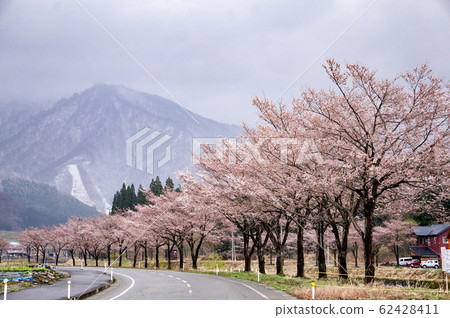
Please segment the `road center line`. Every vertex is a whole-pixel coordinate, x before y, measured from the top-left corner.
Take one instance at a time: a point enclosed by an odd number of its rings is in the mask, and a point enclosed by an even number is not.
[[[131,285],[124,291],[118,295],[110,299],[110,300],[114,300],[122,296],[130,290],[135,284],[135,280],[131,277],[127,275],[118,273],[117,272],[114,274],[124,276],[128,278],[132,281]]]

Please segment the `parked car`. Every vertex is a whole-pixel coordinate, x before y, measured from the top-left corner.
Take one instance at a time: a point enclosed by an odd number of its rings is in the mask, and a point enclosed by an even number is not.
[[[421,261],[418,259],[414,259],[406,264],[408,265],[406,266],[413,267],[417,267],[415,266],[419,267],[421,265]]]
[[[434,268],[436,269],[440,267],[439,260],[426,260],[428,261],[421,262],[420,266],[423,268]]]
[[[404,258],[400,258],[399,261],[399,266],[407,266],[408,262],[412,261],[413,260],[412,257],[402,257]]]

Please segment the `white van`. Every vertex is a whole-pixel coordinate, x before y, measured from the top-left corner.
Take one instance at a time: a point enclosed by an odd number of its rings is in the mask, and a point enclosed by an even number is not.
[[[399,261],[399,266],[407,266],[407,263],[411,261],[412,261],[412,257],[402,257],[404,258],[400,258]]]

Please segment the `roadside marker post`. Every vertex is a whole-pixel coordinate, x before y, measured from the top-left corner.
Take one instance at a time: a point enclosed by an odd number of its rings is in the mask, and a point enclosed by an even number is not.
[[[104,270],[106,273],[107,269],[107,264],[108,263],[104,262],[104,266],[105,270]]]
[[[449,274],[445,273],[446,279],[446,293],[448,294],[449,289],[448,288],[448,275]]]
[[[218,275],[219,271],[218,264],[216,264],[216,275]]]
[[[4,285],[4,300],[7,300],[7,286],[8,280],[6,277],[3,281]]]
[[[81,263],[81,270],[83,270],[83,263]]]
[[[260,282],[260,272],[259,267],[257,270],[258,282]]]
[[[312,300],[316,299],[315,298],[315,288],[316,284],[314,283],[312,283]]]
[[[113,269],[111,266],[110,276],[110,280],[112,283],[113,279]]]
[[[70,296],[71,292],[70,294],[71,290],[71,281],[68,281],[68,292],[67,299],[71,300],[70,299]]]
[[[185,269],[185,262],[183,262],[182,271],[186,270]]]

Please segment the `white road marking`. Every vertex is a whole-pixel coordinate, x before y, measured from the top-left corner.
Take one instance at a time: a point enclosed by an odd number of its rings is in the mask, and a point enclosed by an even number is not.
[[[121,274],[116,272],[113,274],[124,276],[128,278],[132,281],[131,285],[124,291],[118,295],[110,299],[110,300],[114,300],[122,296],[130,290],[135,284],[135,280],[131,277],[127,275],[123,274]]]
[[[184,280],[181,281],[186,284],[187,282]]]
[[[177,280],[181,280],[181,278],[177,277],[176,278]]]
[[[186,284],[189,289],[191,286],[190,284]]]
[[[192,294],[192,290],[189,290],[189,294]]]
[[[269,300],[269,297],[268,297],[262,293],[255,289],[250,286],[240,282],[235,281],[231,279],[224,279],[217,277],[214,278],[224,280],[226,281],[235,283],[240,284],[250,289],[256,293],[258,294],[265,299]]]
[[[168,277],[173,278],[173,276],[171,275],[167,275]]]
[[[268,297],[262,293],[258,291],[250,286],[247,285],[243,283],[238,283],[252,290],[258,294],[265,299],[269,300],[269,297]]]

